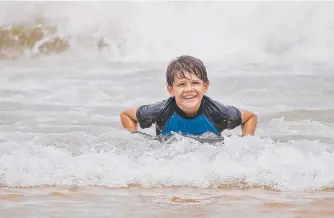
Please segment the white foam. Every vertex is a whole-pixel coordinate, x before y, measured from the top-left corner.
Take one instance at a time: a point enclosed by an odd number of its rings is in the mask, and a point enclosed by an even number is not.
[[[327,151],[324,144],[321,149],[318,142],[305,140],[299,141],[292,140],[287,143],[276,143],[268,139],[261,139],[257,137],[239,138],[233,136],[225,140],[225,145],[219,144],[214,145],[206,144],[200,144],[191,140],[183,139],[171,144],[155,144],[137,137],[130,138],[126,144],[123,142],[119,144],[102,140],[104,145],[98,144],[86,144],[90,139],[82,144],[81,153],[73,156],[65,148],[57,148],[57,145],[45,147],[35,142],[26,142],[24,146],[18,145],[14,149],[16,142],[10,141],[1,143],[0,173],[1,183],[6,185],[23,187],[28,186],[55,185],[95,185],[113,187],[125,187],[131,184],[137,184],[144,187],[169,186],[186,186],[213,187],[221,185],[228,186],[268,186],[280,190],[299,191],[321,189],[327,186],[332,187],[334,178],[330,172],[334,163],[333,154]],[[314,150],[310,148],[318,147]]]

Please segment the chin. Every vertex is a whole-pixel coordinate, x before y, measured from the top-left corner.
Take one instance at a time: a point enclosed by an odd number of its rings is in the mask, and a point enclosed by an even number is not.
[[[185,108],[191,110],[198,107],[199,104],[200,106],[201,101],[198,100],[194,101],[194,100],[190,102],[184,101],[182,103],[183,108]]]

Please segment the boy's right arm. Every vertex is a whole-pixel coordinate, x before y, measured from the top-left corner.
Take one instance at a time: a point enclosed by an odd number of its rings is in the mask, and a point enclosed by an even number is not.
[[[137,132],[137,123],[138,121],[136,116],[137,108],[130,108],[126,109],[120,113],[120,116],[123,127],[127,129],[131,132]]]

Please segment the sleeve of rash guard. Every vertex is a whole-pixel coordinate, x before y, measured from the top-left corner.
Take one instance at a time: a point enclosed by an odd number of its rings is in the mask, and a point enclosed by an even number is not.
[[[241,111],[237,108],[233,106],[231,106],[225,105],[227,106],[223,106],[222,111],[227,118],[227,129],[233,129],[242,124],[242,118]]]
[[[152,124],[156,122],[159,118],[161,112],[165,104],[166,100],[164,100],[157,103],[145,105],[140,106],[137,110],[136,112],[136,116],[139,124],[141,128],[148,128],[152,126]]]

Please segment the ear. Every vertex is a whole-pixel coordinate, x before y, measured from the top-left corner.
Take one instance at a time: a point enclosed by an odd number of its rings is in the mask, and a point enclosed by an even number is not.
[[[171,86],[167,86],[167,89],[170,96],[173,97],[174,95],[173,87]]]
[[[210,85],[210,83],[209,82],[205,82],[204,85],[204,93],[206,93],[207,92]]]

